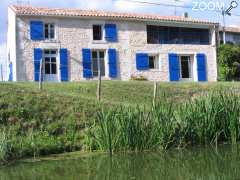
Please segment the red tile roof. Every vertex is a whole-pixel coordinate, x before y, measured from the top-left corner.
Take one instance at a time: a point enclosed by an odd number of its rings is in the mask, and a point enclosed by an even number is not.
[[[154,21],[178,22],[187,23],[201,24],[212,25],[218,25],[218,23],[211,22],[209,21],[199,20],[190,18],[186,18],[178,16],[162,16],[151,14],[128,13],[110,12],[98,10],[82,10],[78,9],[62,8],[55,8],[37,7],[29,6],[15,5],[10,6],[10,7],[17,15],[22,16],[48,16],[69,17],[93,17],[121,19],[131,20]]]

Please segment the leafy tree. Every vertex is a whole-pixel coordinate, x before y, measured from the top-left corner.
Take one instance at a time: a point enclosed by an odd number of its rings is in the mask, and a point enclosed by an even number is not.
[[[240,45],[226,44],[225,45],[221,45],[218,49],[218,62],[219,76],[219,80],[224,81],[231,81],[233,80],[240,81]]]

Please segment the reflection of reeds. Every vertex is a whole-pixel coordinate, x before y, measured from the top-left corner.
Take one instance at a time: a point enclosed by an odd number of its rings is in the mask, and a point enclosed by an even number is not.
[[[164,99],[154,107],[152,109],[139,107],[120,107],[113,109],[104,110],[99,113],[97,122],[88,131],[87,138],[91,143],[91,149],[107,150],[111,153],[114,151],[138,151],[158,149],[165,149],[174,146],[182,146],[198,144],[204,145],[222,142],[230,142],[235,145],[240,138],[239,130],[240,126],[239,118],[240,116],[240,97],[234,93],[220,90],[222,91],[214,91],[209,94],[187,102],[181,105],[173,105],[173,103],[167,103]]]

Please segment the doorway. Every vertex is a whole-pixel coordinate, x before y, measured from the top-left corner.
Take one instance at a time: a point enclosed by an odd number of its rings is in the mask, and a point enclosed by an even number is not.
[[[185,81],[189,81],[193,80],[193,62],[191,58],[191,56],[183,55],[184,56],[180,56],[180,76],[181,80]]]
[[[44,50],[44,56],[43,54],[44,62],[43,70],[44,74],[44,80],[47,81],[54,81],[52,82],[58,81],[57,63],[57,50]]]

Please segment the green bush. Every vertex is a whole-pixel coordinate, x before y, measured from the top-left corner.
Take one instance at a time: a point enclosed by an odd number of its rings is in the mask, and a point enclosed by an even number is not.
[[[240,79],[240,47],[239,45],[225,44],[226,45],[221,45],[218,50],[218,60],[219,76],[219,80],[226,81],[230,81],[234,80],[239,81]]]

